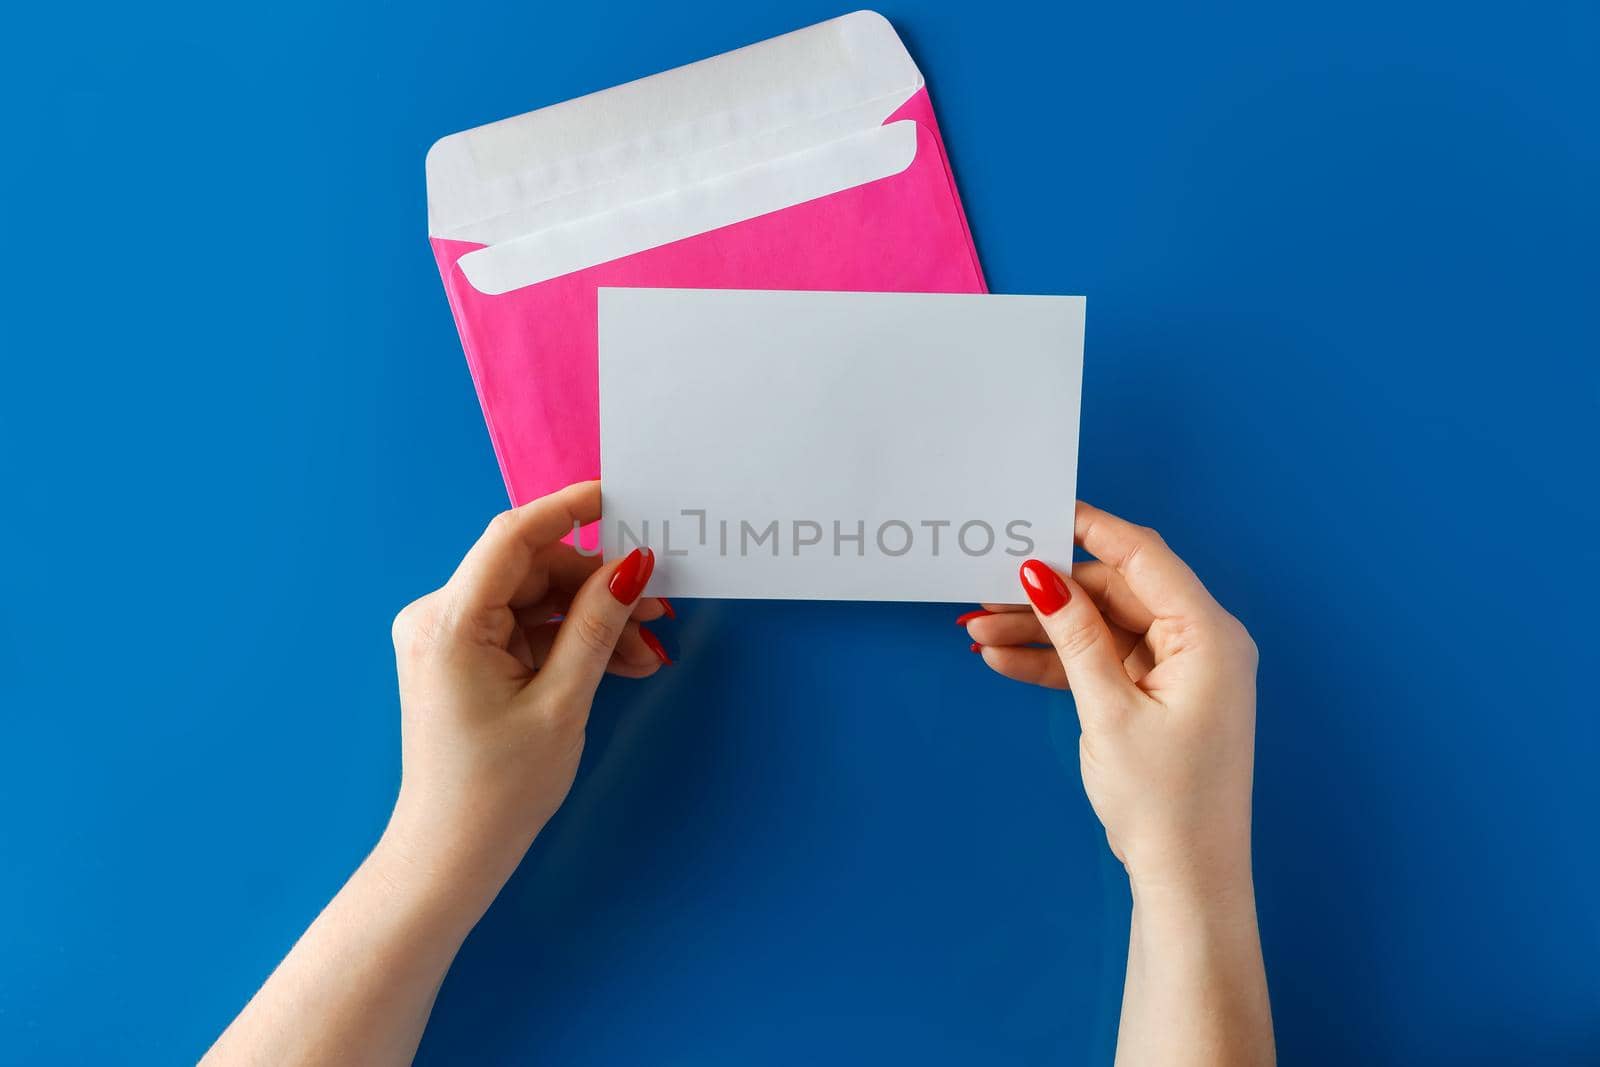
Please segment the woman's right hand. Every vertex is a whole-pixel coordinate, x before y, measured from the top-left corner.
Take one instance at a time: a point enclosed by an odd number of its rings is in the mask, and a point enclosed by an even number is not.
[[[603,674],[645,679],[670,661],[657,639],[640,625],[669,611],[665,601],[641,596],[655,563],[648,548],[606,562],[581,554],[561,538],[600,518],[600,483],[578,483],[495,517],[443,587],[406,606],[395,620],[394,639],[400,693],[402,769],[399,799],[378,853],[407,876],[430,882],[438,894],[460,903],[475,922],[567,795],[574,781],[584,744],[590,708]]]
[[[1070,578],[1033,559],[1023,564],[1020,579],[1033,610],[1019,605],[985,605],[986,613],[964,617],[988,667],[1010,678],[1073,690],[1081,726],[1080,759],[1084,785],[1114,853],[1125,865],[1136,896],[1154,894],[1251,897],[1250,835],[1257,650],[1245,628],[1213,599],[1196,576],[1155,533],[1080,502],[1076,512],[1076,541],[1098,560],[1076,565]]]

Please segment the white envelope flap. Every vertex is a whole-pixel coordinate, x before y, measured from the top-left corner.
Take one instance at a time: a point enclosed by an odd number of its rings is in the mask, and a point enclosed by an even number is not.
[[[861,11],[654,76],[443,138],[430,149],[426,163],[431,236],[491,245],[460,260],[470,281],[485,292],[500,292],[886,176],[908,166],[915,153],[915,128],[882,127],[883,121],[924,85],[922,76],[887,20],[873,12]],[[701,202],[729,197],[721,211],[696,211],[677,193],[696,189]],[[490,252],[512,242],[521,247],[504,257]],[[573,256],[573,248],[606,249],[592,254]]]
[[[468,280],[480,292],[496,295],[749,219],[898,173],[910,165],[916,154],[916,123],[903,121],[859,131],[791,155],[769,159],[662,193],[624,202],[601,211],[544,226],[535,232],[466,254],[457,261]]]

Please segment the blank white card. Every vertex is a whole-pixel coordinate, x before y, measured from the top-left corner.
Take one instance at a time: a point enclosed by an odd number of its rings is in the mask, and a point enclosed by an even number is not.
[[[599,291],[599,382],[603,510],[600,537],[608,557],[647,543],[658,555],[651,596],[1022,602],[1017,567],[1032,556],[1065,570],[1071,564],[1085,306],[1083,297],[603,288]]]

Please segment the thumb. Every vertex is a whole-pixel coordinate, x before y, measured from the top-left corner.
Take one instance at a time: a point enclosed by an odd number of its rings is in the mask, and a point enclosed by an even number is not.
[[[636,603],[653,573],[655,558],[650,548],[636,548],[615,565],[601,566],[579,588],[557,632],[548,657],[539,672],[539,677],[558,689],[563,697],[591,701]]]
[[[1116,650],[1113,638],[1093,599],[1075,582],[1037,559],[1029,559],[1020,568],[1020,581],[1051,643],[1059,655],[1082,718],[1087,713],[1106,713],[1128,703],[1128,698],[1137,693]]]

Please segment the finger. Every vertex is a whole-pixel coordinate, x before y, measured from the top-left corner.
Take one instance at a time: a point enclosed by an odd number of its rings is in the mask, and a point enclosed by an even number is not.
[[[558,543],[545,550],[548,556],[549,590],[538,606],[549,608],[552,614],[565,612],[577,590],[604,563],[599,556],[586,556],[567,544]],[[635,621],[646,622],[653,621],[664,616],[675,617],[665,598],[651,597],[638,600],[631,616]]]
[[[967,630],[972,640],[982,645],[1023,646],[1032,644],[1051,645],[1050,640],[1037,616],[1030,610],[1027,614],[1007,613],[977,618],[968,623]],[[1113,645],[1119,657],[1124,659],[1138,646],[1143,644],[1143,633],[1135,633],[1113,623],[1108,623]]]
[[[1130,679],[1137,685],[1151,672],[1156,664],[1155,653],[1146,641],[1139,640],[1124,659],[1124,665]]]
[[[556,607],[545,604],[527,609],[515,609],[516,630],[526,637],[545,627],[550,627],[552,635],[566,617],[570,606],[568,602]],[[659,606],[654,605],[650,599],[642,597],[629,619],[629,627],[656,620],[660,616]],[[620,642],[628,642],[626,632]]]
[[[1051,648],[984,646],[980,650],[985,664],[997,673],[1017,681],[1053,689],[1068,689],[1066,675],[1060,659]]]
[[[1119,573],[1138,600],[1156,617],[1178,617],[1210,614],[1218,610],[1217,604],[1194,573],[1164,542],[1154,530],[1138,526],[1080,501],[1076,508],[1075,537],[1078,544]]]
[[[1148,629],[1154,618],[1128,587],[1126,581],[1109,566],[1099,561],[1091,560],[1072,564],[1072,575],[1092,596],[1109,621],[1126,629],[1142,633]],[[1032,607],[1027,604],[997,604],[985,603],[978,610],[966,613],[957,618],[958,625],[966,626],[974,619],[995,615],[1017,614],[1032,615]]]
[[[630,616],[635,622],[650,622],[668,616],[664,598],[649,597],[640,599],[636,604]]]
[[[558,542],[543,549],[552,586],[564,589],[571,595],[605,562],[599,554],[589,555],[581,553],[569,544]]]
[[[517,625],[526,630],[564,617],[569,611],[572,599],[571,595],[553,590],[536,603],[513,610]],[[653,622],[667,615],[663,598],[640,598],[629,617],[634,622]]]
[[[1096,712],[1105,713],[1130,704],[1142,697],[1128,677],[1110,631],[1091,597],[1074,580],[1062,576],[1040,560],[1027,560],[1020,569],[1020,580],[1048,637],[1054,647],[1078,701],[1080,719]]]
[[[630,621],[625,626],[624,631],[606,667],[606,673],[635,678],[648,677],[669,662],[664,652],[657,652],[637,622]],[[549,622],[523,631],[530,669],[539,670],[547,661],[559,630],[559,623]]]
[[[635,549],[620,561],[601,567],[587,580],[575,596],[535,684],[557,686],[563,699],[590,700],[627,626],[628,619],[653,570],[656,558],[649,548]]]
[[[581,482],[496,516],[467,554],[447,584],[458,609],[464,613],[500,608],[542,598],[548,586],[548,563],[540,559],[540,553],[578,525],[598,520],[600,511],[599,482]]]
[[[537,670],[542,657],[532,644],[535,639],[529,636],[537,633],[518,627],[513,629],[510,637],[506,643],[506,651],[520,663],[530,673]]]
[[[1026,612],[1008,612],[982,616],[969,620],[966,625],[967,632],[973,641],[985,645],[1019,646],[1034,643],[1049,644],[1037,616],[1030,609]]]
[[[1146,633],[1154,621],[1154,616],[1132,591],[1124,578],[1108,565],[1099,561],[1086,561],[1072,564],[1071,577],[1089,593],[1109,623],[1138,634]]]

